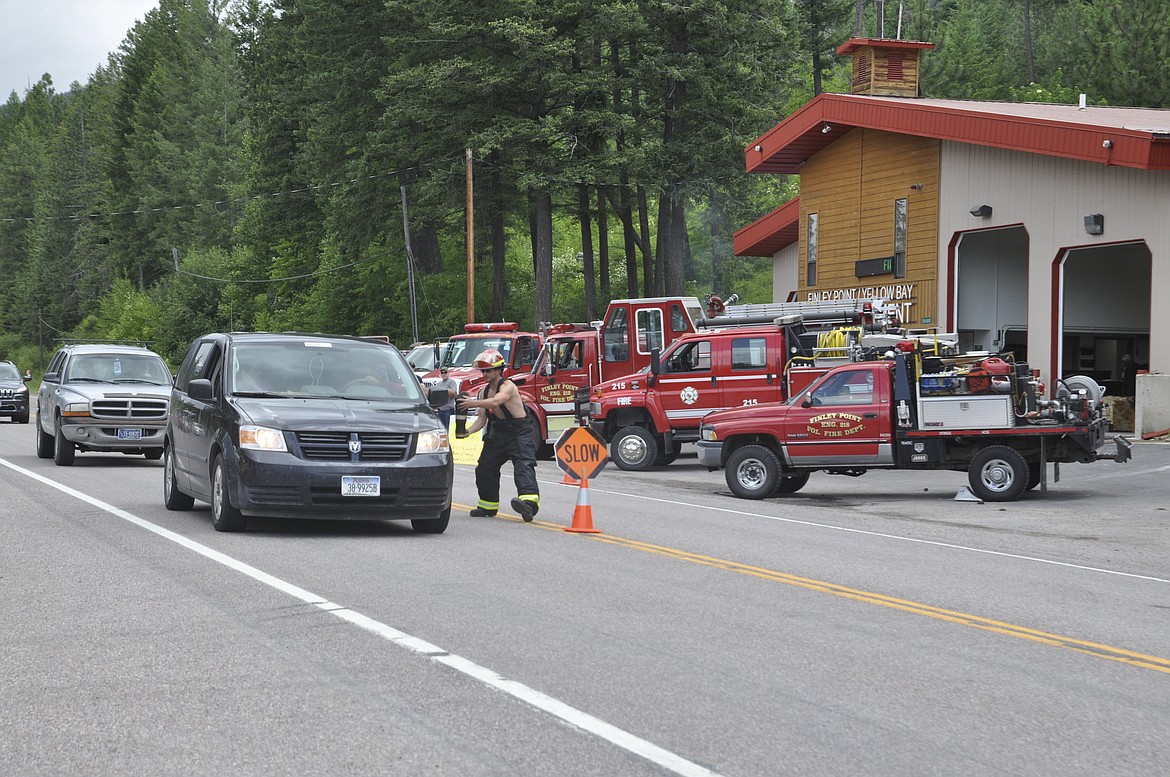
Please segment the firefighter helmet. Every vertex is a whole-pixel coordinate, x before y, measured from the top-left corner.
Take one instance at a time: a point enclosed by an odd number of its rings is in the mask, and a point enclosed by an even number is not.
[[[502,354],[497,349],[488,349],[479,354],[475,359],[473,363],[474,367],[481,370],[503,368],[506,362]]]

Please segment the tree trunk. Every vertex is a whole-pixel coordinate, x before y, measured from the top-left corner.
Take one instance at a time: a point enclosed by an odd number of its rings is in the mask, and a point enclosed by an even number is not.
[[[1031,0],[1024,0],[1023,7],[1023,16],[1025,47],[1026,73],[1027,83],[1031,84],[1035,82],[1035,76],[1033,43],[1031,29]]]
[[[648,206],[646,192],[644,186],[637,186],[638,211],[640,234],[639,246],[642,252],[643,266],[643,296],[653,296],[653,284],[655,272],[654,261],[654,256],[650,248]]]
[[[639,296],[638,289],[638,270],[636,240],[628,180],[628,176],[623,172],[620,176],[619,202],[616,209],[623,224],[623,229],[628,298],[635,298]]]
[[[607,303],[611,298],[607,213],[605,196],[601,186],[597,186],[598,249],[600,276],[600,295]]]
[[[582,270],[584,278],[584,294],[586,321],[591,321],[595,319],[596,303],[596,286],[592,234],[592,220],[590,210],[590,187],[584,183],[578,186],[579,204],[579,215],[582,244]]]
[[[491,236],[492,274],[492,289],[491,320],[496,321],[503,320],[503,305],[507,291],[505,275],[506,235],[505,213],[503,207],[503,186],[499,171],[499,153],[494,151],[491,158],[492,164],[489,174],[489,187],[492,199],[490,228]]]
[[[535,332],[544,324],[552,323],[551,303],[552,299],[552,198],[549,190],[529,190],[531,236],[535,281]]]

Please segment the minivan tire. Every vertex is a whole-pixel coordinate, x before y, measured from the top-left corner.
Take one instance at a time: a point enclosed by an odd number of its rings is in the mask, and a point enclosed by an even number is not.
[[[213,467],[212,482],[212,494],[211,507],[213,528],[221,532],[236,532],[243,531],[247,528],[248,518],[230,504],[228,478],[222,455],[216,457]]]

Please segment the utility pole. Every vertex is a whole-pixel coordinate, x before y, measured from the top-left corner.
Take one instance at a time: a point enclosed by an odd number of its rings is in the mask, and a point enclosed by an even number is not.
[[[407,191],[404,182],[400,187],[402,205],[406,255],[407,259],[408,281],[408,288],[412,326],[412,343],[420,342],[419,335],[414,274],[414,259],[412,249],[408,212]]]
[[[466,148],[466,185],[467,255],[467,323],[475,323],[474,302],[474,223],[472,149]]]

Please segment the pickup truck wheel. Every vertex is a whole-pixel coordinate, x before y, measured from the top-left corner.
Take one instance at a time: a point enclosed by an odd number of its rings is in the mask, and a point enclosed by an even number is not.
[[[788,494],[797,492],[806,485],[810,477],[810,473],[806,471],[790,475],[783,475],[777,484],[774,494]]]
[[[730,489],[737,497],[756,500],[765,498],[775,493],[781,478],[781,466],[778,458],[772,450],[762,445],[745,445],[735,450],[728,459],[726,469],[726,480]]]
[[[73,443],[64,437],[60,417],[55,420],[55,432],[54,439],[53,458],[56,465],[61,466],[68,466],[74,464],[75,454],[75,447]]]
[[[450,517],[451,509],[449,507],[440,514],[438,518],[430,519],[412,519],[411,524],[414,531],[418,533],[440,534],[444,532],[448,526]]]
[[[1039,486],[1041,479],[1042,471],[1040,463],[1038,462],[1028,462],[1029,470],[1028,484],[1026,490],[1032,490]]]
[[[982,449],[973,457],[968,470],[970,486],[974,494],[984,501],[991,502],[1013,501],[1021,496],[1027,489],[1030,476],[1028,464],[1022,455],[1014,449],[1007,446],[993,445]]]
[[[619,430],[610,444],[610,455],[619,469],[630,471],[645,471],[653,465],[658,453],[658,446],[652,434],[644,428],[635,426],[628,426]]]
[[[163,479],[164,505],[168,510],[177,511],[192,510],[194,503],[194,499],[180,490],[176,484],[174,458],[171,446],[167,445],[163,452],[164,460],[164,474]]]
[[[211,507],[213,527],[219,532],[237,532],[246,530],[248,519],[240,511],[231,505],[230,500],[226,469],[222,456],[216,458],[213,469],[212,484],[212,496]]]
[[[53,456],[54,444],[54,440],[53,436],[43,431],[39,414],[38,414],[36,423],[37,431],[36,454],[38,458],[44,459],[48,459]]]

